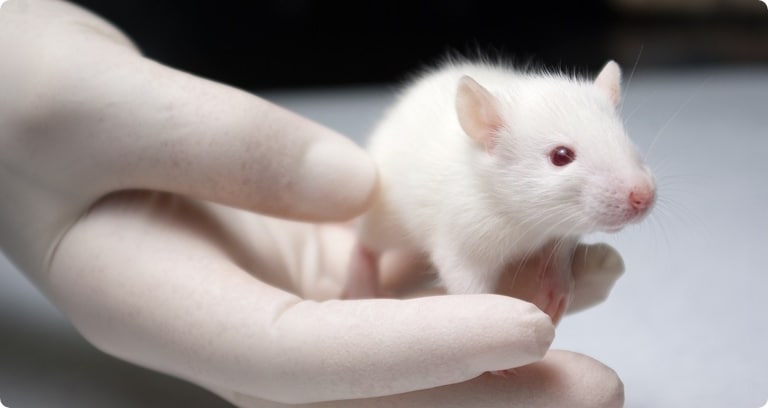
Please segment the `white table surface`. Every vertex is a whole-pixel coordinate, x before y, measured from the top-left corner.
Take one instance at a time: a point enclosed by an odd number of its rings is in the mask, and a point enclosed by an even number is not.
[[[622,253],[628,269],[605,304],[567,318],[560,326],[554,347],[586,353],[612,366],[625,381],[627,408],[699,408],[762,407],[768,398],[768,177],[768,67],[742,67],[669,72],[640,72],[631,80],[623,109],[629,131],[644,153],[649,151],[648,159],[657,175],[661,199],[649,220],[616,235],[589,237],[611,243]],[[231,407],[225,402],[192,385],[108,357],[83,341],[66,320],[0,255],[0,399],[11,408],[82,407]],[[271,92],[264,96],[360,140],[392,99],[392,87],[375,87],[311,91]]]

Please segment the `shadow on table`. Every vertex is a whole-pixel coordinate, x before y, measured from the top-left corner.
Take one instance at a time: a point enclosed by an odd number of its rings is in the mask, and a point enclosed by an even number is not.
[[[5,406],[16,408],[29,407],[42,408],[53,407],[60,408],[105,407],[116,408],[131,407],[154,408],[180,407],[233,408],[230,404],[210,393],[192,384],[118,360],[96,349],[84,340],[66,321],[46,322],[45,323],[23,320],[5,310],[0,312],[0,397]]]

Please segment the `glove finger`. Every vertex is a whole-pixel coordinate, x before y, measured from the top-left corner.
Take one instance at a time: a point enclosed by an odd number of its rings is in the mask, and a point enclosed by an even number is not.
[[[390,395],[465,381],[486,372],[526,365],[543,357],[555,332],[549,318],[529,303],[497,295],[439,296],[407,300],[377,299],[349,301],[308,301],[264,283],[239,264],[229,235],[203,208],[178,198],[160,198],[147,202],[145,193],[112,197],[99,205],[70,230],[60,244],[51,268],[50,281],[41,285],[87,339],[105,351],[138,364],[190,379],[285,403],[300,403]]]
[[[224,85],[194,77],[162,66],[154,65],[144,80],[163,78],[144,91],[149,93],[142,117],[145,121],[137,145],[141,147],[141,166],[133,168],[131,173],[136,186],[171,191],[257,211],[265,214],[295,219],[319,221],[348,219],[362,211],[369,202],[376,183],[376,168],[368,155],[348,139],[327,128],[255,96]]]
[[[52,153],[44,159],[49,167],[58,169],[53,182],[84,190],[91,200],[116,190],[145,189],[171,192],[285,218],[318,221],[349,219],[367,207],[376,186],[376,167],[368,155],[353,142],[330,129],[246,92],[173,69],[142,57],[118,44],[104,41],[96,48],[91,40],[85,50],[62,69],[45,78],[46,85],[31,110],[38,112],[27,130],[35,133],[25,141],[45,140]]]
[[[488,374],[461,383],[382,397],[301,404],[284,404],[214,387],[206,387],[240,408],[384,408],[466,408],[470,407],[505,408],[557,408],[561,407],[578,408],[603,408],[623,406],[623,386],[614,372],[599,362],[579,354],[561,351],[549,351],[542,361],[516,369],[505,377]]]
[[[438,296],[405,300],[381,299],[315,302],[300,302],[281,311],[268,331],[279,334],[280,342],[263,346],[273,349],[272,355],[285,356],[268,363],[274,367],[272,372],[282,372],[270,378],[269,399],[292,403],[389,395],[465,381],[486,372],[521,366],[539,360],[548,347],[554,335],[550,320],[531,304],[507,297],[490,295],[468,295],[464,296]],[[302,384],[305,395],[296,395],[295,384]]]

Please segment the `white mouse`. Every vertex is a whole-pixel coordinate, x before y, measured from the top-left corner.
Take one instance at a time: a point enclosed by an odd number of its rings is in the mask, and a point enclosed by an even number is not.
[[[493,293],[505,267],[537,252],[546,245],[571,250],[582,234],[598,231],[615,231],[643,219],[655,202],[656,190],[653,176],[627,135],[616,108],[620,100],[620,67],[610,60],[593,81],[547,72],[524,72],[488,63],[451,63],[423,75],[406,88],[395,105],[386,114],[369,139],[369,150],[380,169],[380,190],[373,206],[359,221],[359,242],[352,259],[345,297],[354,298],[376,296],[378,257],[386,251],[397,250],[428,254],[449,294]],[[561,315],[566,306],[567,279],[541,272],[542,288],[553,302],[551,314]]]

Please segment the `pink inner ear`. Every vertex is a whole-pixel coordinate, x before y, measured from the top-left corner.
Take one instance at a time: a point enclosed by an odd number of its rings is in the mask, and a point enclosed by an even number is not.
[[[456,109],[459,122],[462,128],[468,136],[484,147],[487,152],[491,153],[496,145],[496,136],[502,125],[498,107],[498,101],[491,93],[478,83],[468,76],[463,76],[460,81],[456,97]]]

